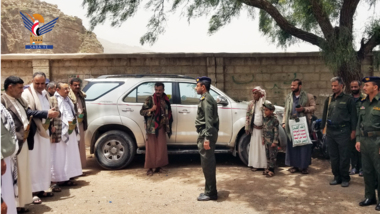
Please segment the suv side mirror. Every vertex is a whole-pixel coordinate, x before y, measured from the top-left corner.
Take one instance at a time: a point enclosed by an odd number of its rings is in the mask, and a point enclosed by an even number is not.
[[[222,104],[220,105],[227,106],[228,104],[228,102],[226,98],[222,96],[218,96],[216,100],[217,104]]]

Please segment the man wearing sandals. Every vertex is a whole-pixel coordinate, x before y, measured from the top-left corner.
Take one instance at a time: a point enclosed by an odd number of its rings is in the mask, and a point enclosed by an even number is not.
[[[316,105],[313,95],[308,93],[302,89],[302,81],[298,79],[294,79],[291,84],[291,88],[292,92],[287,96],[285,103],[284,114],[282,123],[282,127],[285,128],[288,138],[288,142],[286,151],[286,155],[285,164],[292,167],[288,170],[292,173],[298,172],[300,171],[304,174],[308,174],[308,168],[311,163],[312,144],[308,145],[293,147],[292,139],[289,124],[289,120],[295,117],[301,117],[305,116],[310,126],[310,121]]]
[[[322,129],[327,125],[326,136],[332,171],[334,178],[330,183],[330,185],[336,185],[341,184],[342,187],[348,187],[350,179],[349,170],[350,164],[351,140],[355,139],[357,120],[358,120],[356,107],[354,99],[350,95],[343,93],[344,84],[342,78],[338,77],[331,78],[331,84],[333,95],[326,99],[323,112],[322,123]]]
[[[70,90],[68,84],[61,82],[57,84],[57,92],[50,99],[53,107],[61,112],[61,117],[53,120],[51,140],[52,142],[51,148],[52,168],[51,167],[52,182],[54,183],[58,182],[58,185],[63,186],[76,186],[75,182],[69,179],[82,175],[82,169],[77,138],[78,131],[76,114],[74,105],[68,96]],[[55,184],[52,188],[59,192],[59,189]]]
[[[42,119],[34,118],[33,120],[37,126],[37,131],[34,137],[34,148],[29,153],[29,157],[31,180],[32,181],[33,201],[34,204],[40,204],[41,202],[40,197],[52,197],[54,194],[50,192],[43,192],[48,189],[49,189],[51,181],[51,169],[50,138],[48,129],[50,124],[50,119]],[[39,110],[39,111],[52,109],[51,108],[45,87],[46,77],[45,73],[41,72],[37,72],[33,74],[33,82],[28,89],[24,90],[22,96],[27,102],[32,110]]]
[[[168,165],[167,140],[166,135],[170,138],[172,131],[172,124],[173,120],[170,102],[168,96],[164,92],[164,84],[161,82],[157,82],[154,87],[155,91],[154,95],[147,98],[140,112],[140,116],[144,116],[147,136],[146,144],[145,163],[144,168],[148,169],[146,174],[151,177],[155,171],[159,173],[163,171],[162,167]]]
[[[23,85],[24,81],[20,77],[11,76],[5,79],[4,84],[5,93],[1,96],[1,101],[11,115],[15,125],[15,129],[19,147],[17,154],[16,162],[18,177],[17,176],[18,193],[18,197],[16,200],[18,213],[26,212],[29,210],[23,207],[32,202],[32,189],[30,173],[29,156],[29,150],[33,150],[34,144],[34,138],[37,128],[35,122],[30,118],[42,118],[40,119],[54,118],[58,116],[59,112],[51,110],[45,111],[35,111],[30,108],[25,100],[21,97],[23,92]]]

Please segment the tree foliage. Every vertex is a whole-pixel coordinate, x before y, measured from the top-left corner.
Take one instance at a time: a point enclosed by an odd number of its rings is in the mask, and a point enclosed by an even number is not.
[[[352,74],[352,78],[360,77],[360,65],[362,60],[370,54],[380,45],[380,11],[374,11],[370,22],[366,23],[366,29],[359,44],[355,45],[353,27],[355,16],[359,3],[366,4],[369,9],[373,8],[380,0],[261,0],[149,0],[145,1],[137,0],[83,0],[83,6],[87,7],[87,16],[91,18],[90,24],[93,30],[98,24],[103,24],[106,20],[110,20],[112,26],[119,26],[131,17],[140,9],[140,5],[145,4],[145,9],[152,10],[152,16],[147,25],[148,31],[141,37],[140,44],[154,44],[159,36],[165,32],[166,20],[179,9],[189,22],[194,18],[205,16],[210,17],[208,33],[212,34],[231,22],[233,18],[238,17],[242,11],[247,11],[251,18],[259,17],[259,30],[279,46],[284,48],[302,40],[317,46],[321,49],[325,62],[339,74]]]

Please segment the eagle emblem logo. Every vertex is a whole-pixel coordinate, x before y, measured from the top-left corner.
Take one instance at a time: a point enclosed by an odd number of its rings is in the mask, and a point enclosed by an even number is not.
[[[21,12],[20,13],[22,17],[25,28],[27,28],[30,32],[30,43],[33,44],[41,44],[42,42],[42,35],[43,35],[53,30],[54,27],[59,17],[58,17],[51,21],[41,26],[40,24],[45,22],[45,21],[42,15],[38,14],[34,14],[31,16],[27,13],[26,12],[27,16]]]

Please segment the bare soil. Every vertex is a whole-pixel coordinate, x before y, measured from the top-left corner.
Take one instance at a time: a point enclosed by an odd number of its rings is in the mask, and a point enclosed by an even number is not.
[[[339,186],[330,186],[329,182],[332,178],[329,161],[321,158],[313,158],[310,170],[310,174],[290,173],[284,165],[284,154],[279,154],[279,167],[274,177],[266,178],[261,171],[253,172],[242,164],[239,159],[227,154],[216,156],[217,162],[217,185],[219,196],[218,201],[199,202],[195,199],[204,190],[204,180],[198,155],[175,155],[169,156],[170,165],[166,167],[167,173],[155,174],[151,177],[147,177],[144,167],[144,156],[139,155],[128,168],[116,171],[104,170],[98,166],[94,157],[88,153],[88,167],[84,169],[87,175],[76,179],[78,186],[72,187],[62,187],[62,191],[51,198],[43,198],[42,205],[33,205],[27,206],[31,213],[111,213],[115,214],[124,213],[375,213],[375,205],[363,208],[357,205],[364,198],[364,184],[363,179],[357,175],[352,176],[350,188],[343,188]]]

